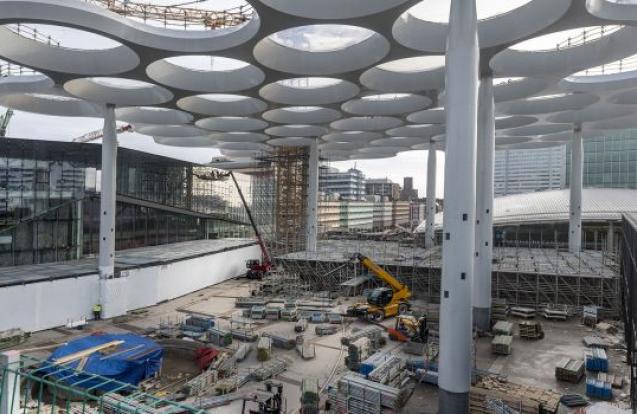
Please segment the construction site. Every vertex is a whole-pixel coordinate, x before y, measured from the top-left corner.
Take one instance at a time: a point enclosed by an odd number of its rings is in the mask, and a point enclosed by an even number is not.
[[[437,396],[441,279],[441,246],[425,248],[422,235],[400,228],[382,232],[322,232],[314,251],[305,250],[309,151],[286,147],[273,154],[260,154],[259,164],[240,171],[254,177],[246,190],[253,204],[246,209],[260,248],[257,258],[248,260],[240,276],[155,305],[131,310],[124,315],[104,320],[78,319],[54,329],[28,333],[19,329],[2,332],[2,346],[20,353],[4,352],[3,390],[13,389],[14,394],[3,394],[3,403],[29,413],[49,412],[56,407],[67,412],[192,412],[319,413],[439,412]],[[474,329],[470,413],[571,413],[588,404],[591,413],[622,412],[630,406],[632,377],[624,331],[623,290],[627,280],[620,275],[621,251],[587,250],[574,255],[560,246],[526,247],[510,243],[493,249],[491,329]],[[191,242],[191,255],[206,251],[206,242]],[[227,180],[227,174],[208,175],[206,179]],[[127,263],[122,255],[117,267]]]
[[[635,4],[606,0],[451,0],[447,1],[285,0],[228,1],[225,9],[211,0],[178,1],[80,0],[0,0],[0,142],[0,414],[319,414],[637,414],[637,189],[602,179],[605,186],[589,185],[600,174],[634,180],[637,160],[627,143],[619,150],[634,155],[625,169],[615,153],[608,167],[590,167],[602,157],[585,157],[582,140],[635,127]],[[509,173],[531,191],[494,198],[495,151],[528,151],[560,147],[560,186],[547,187],[536,183],[549,176],[538,162],[538,174]],[[426,197],[419,197],[412,177],[404,176],[404,189],[387,177],[400,162],[399,152],[427,151],[417,174],[426,179]],[[58,141],[43,139],[51,132],[24,114],[72,118],[72,134]],[[366,179],[354,162],[392,159],[369,172],[379,177]],[[38,136],[11,136],[15,123],[39,125]],[[437,193],[437,153],[444,153],[444,198]],[[83,120],[93,118],[104,126],[83,129]]]

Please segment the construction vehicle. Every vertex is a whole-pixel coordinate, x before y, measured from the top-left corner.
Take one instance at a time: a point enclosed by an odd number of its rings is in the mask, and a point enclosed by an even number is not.
[[[365,317],[366,319],[379,322],[388,317],[392,317],[406,313],[410,308],[411,291],[408,287],[378,265],[369,258],[359,253],[353,258],[358,260],[361,266],[374,274],[377,278],[386,283],[390,287],[379,287],[372,290],[367,294],[367,302],[353,305],[347,309],[347,315],[352,316]]]
[[[265,390],[259,390],[252,396],[248,398],[243,398],[242,410],[241,414],[281,414],[283,411],[283,387],[282,383],[277,383],[270,381],[264,382]]]
[[[262,257],[261,260],[255,259],[251,259],[246,262],[247,271],[246,276],[249,279],[254,279],[261,280],[270,273],[273,268],[273,264],[271,257],[260,232],[253,217],[250,209],[246,201],[242,191],[232,171],[227,174],[232,178],[246,211],[247,215],[256,237],[260,248]]]
[[[397,316],[395,326],[393,329],[388,329],[389,338],[396,341],[403,342],[415,341],[425,343],[427,342],[428,332],[427,321],[425,317],[417,318],[415,316],[402,314]]]

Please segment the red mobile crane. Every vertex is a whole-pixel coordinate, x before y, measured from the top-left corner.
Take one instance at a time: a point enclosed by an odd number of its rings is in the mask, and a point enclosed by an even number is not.
[[[243,203],[248,217],[258,242],[262,255],[261,261],[254,259],[249,260],[245,263],[248,270],[245,276],[249,279],[261,279],[268,274],[274,267],[271,257],[260,232],[253,217],[250,209],[246,201],[242,191],[232,171],[230,171],[229,174],[233,181],[236,187],[240,197]]]

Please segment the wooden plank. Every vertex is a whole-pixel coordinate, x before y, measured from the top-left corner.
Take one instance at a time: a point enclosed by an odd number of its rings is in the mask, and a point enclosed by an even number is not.
[[[94,353],[114,347],[117,347],[125,342],[121,340],[116,340],[106,343],[77,352],[60,358],[54,361],[54,365],[59,365],[64,364],[89,356]]]

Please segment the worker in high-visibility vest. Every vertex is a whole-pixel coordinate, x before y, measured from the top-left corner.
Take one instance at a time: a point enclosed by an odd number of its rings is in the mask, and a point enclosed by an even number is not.
[[[93,306],[93,310],[94,320],[101,320],[101,316],[102,308],[101,304],[98,303]]]

